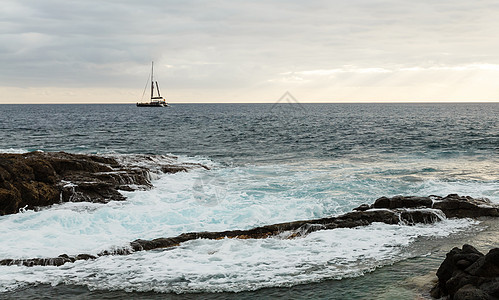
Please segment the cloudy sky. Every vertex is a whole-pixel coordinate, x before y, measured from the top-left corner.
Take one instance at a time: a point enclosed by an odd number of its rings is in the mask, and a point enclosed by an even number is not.
[[[155,75],[170,103],[221,102],[274,102],[288,90],[301,102],[486,101],[499,101],[499,0],[316,0],[298,1],[292,0],[232,1],[153,0],[136,1],[120,0],[97,1],[91,0],[0,0],[0,103],[133,103],[140,100],[149,75],[151,61],[155,60]]]

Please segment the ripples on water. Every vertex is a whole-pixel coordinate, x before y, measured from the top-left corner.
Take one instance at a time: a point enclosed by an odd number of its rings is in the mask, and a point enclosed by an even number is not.
[[[499,104],[305,104],[298,106],[291,104],[219,104],[174,105],[164,109],[139,109],[131,105],[0,105],[0,122],[2,129],[2,147],[7,148],[26,148],[32,150],[59,151],[141,153],[171,153],[192,156],[200,155],[227,162],[251,162],[330,157],[348,157],[371,158],[378,154],[416,155],[434,158],[459,154],[471,156],[497,154],[499,142],[498,127]]]

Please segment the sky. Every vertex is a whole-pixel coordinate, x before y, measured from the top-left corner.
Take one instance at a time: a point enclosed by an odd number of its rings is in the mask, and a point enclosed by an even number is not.
[[[237,102],[275,102],[288,90],[299,102],[499,102],[499,0],[307,0],[205,1],[183,0],[104,1],[84,0],[0,0],[0,104],[13,103],[134,103],[141,100],[150,73],[151,61],[155,61],[155,77],[159,82],[162,93],[170,103]]]

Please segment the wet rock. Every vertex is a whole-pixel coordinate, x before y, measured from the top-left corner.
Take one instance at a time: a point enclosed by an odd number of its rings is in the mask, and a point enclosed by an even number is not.
[[[438,282],[431,292],[432,297],[437,298],[449,295],[451,299],[496,299],[499,294],[499,248],[491,249],[485,256],[474,247],[464,244],[462,249],[454,248],[447,254],[445,259],[437,271]]]
[[[403,196],[395,196],[391,198],[383,197],[377,199],[373,205],[373,208],[385,208],[389,209],[404,208],[424,208],[422,207],[437,209],[441,210],[448,218],[456,217],[457,218],[475,218],[485,216],[490,216],[499,217],[499,206],[490,202],[488,199],[479,199],[468,196],[460,196],[456,194],[451,194],[445,197],[433,196],[425,197]]]
[[[486,255],[479,258],[471,265],[464,271],[474,276],[487,277],[499,277],[499,248],[494,248],[489,251]]]
[[[383,197],[377,199],[373,205],[373,208],[387,208],[391,209],[400,208],[407,208],[426,207],[431,208],[432,202],[432,198],[426,197],[404,196],[395,196],[391,198]]]
[[[367,204],[363,204],[353,209],[355,211],[365,211],[371,208],[371,206]]]
[[[75,260],[83,260],[96,259],[97,257],[92,255],[86,254],[80,254],[75,257]]]
[[[493,297],[492,299],[499,299],[499,278],[496,277],[495,280],[485,282],[481,284],[479,288],[484,292]]]
[[[129,243],[128,247],[102,251],[98,256],[115,255],[127,255],[137,251],[144,251],[158,249],[165,249],[177,246],[188,241],[198,239],[222,239],[227,238],[250,239],[259,239],[271,237],[288,239],[300,237],[315,231],[322,230],[329,230],[339,228],[353,228],[359,226],[363,226],[378,222],[389,224],[395,224],[408,225],[419,223],[431,223],[440,221],[439,212],[429,209],[418,210],[414,209],[407,210],[403,209],[390,210],[380,209],[375,210],[361,211],[350,212],[336,217],[332,217],[310,220],[297,221],[268,225],[254,228],[247,230],[232,230],[217,232],[198,232],[184,233],[174,237],[159,238],[150,240],[138,239]],[[0,265],[23,265],[28,266],[53,264],[58,266],[60,263],[71,262],[83,259],[92,259],[96,258],[95,256],[82,254],[72,257],[65,254],[53,259],[45,259],[37,258],[26,260],[6,260],[0,261]]]
[[[377,222],[388,224],[413,225],[423,223],[428,224],[437,222],[445,218],[441,210],[425,206],[429,199],[433,204],[435,199],[445,199],[437,196],[427,197],[405,197],[399,196],[393,201],[389,198],[383,197],[377,200],[377,206],[386,206],[394,208],[371,208],[367,205],[348,213],[337,216],[318,219],[295,221],[262,226],[246,230],[232,230],[217,232],[196,232],[186,233],[173,237],[162,237],[150,240],[138,239],[129,243],[129,245],[123,248],[102,251],[98,256],[111,255],[127,255],[137,251],[172,248],[187,241],[198,239],[220,239],[227,238],[250,239],[258,239],[271,237],[278,238],[296,238],[320,230],[330,230],[338,228],[351,228],[368,225]],[[438,297],[457,292],[463,286],[469,284],[479,287],[486,286],[482,290],[494,296],[496,286],[491,280],[497,276],[499,258],[497,249],[491,251],[485,256],[472,246],[464,245],[462,249],[456,248],[451,250],[437,272],[439,283],[431,292],[434,297]],[[96,255],[80,254],[76,256],[62,255],[56,258],[37,258],[25,260],[7,259],[0,261],[0,265],[54,265],[84,259],[95,259]],[[470,203],[483,203],[478,200],[468,197],[463,197]],[[460,202],[462,197],[450,195],[445,198],[458,199]],[[91,193],[81,194],[81,197],[86,197]],[[399,206],[407,204],[408,208]]]
[[[490,202],[490,200],[484,198],[480,199],[467,196],[460,196],[456,194],[451,194],[443,198],[435,198],[435,201],[432,207],[443,211],[447,217],[452,218],[452,217],[461,218],[474,218],[484,216],[488,216],[499,217],[499,207],[496,205]]]
[[[491,298],[489,295],[478,288],[470,284],[468,284],[459,289],[454,295],[453,298],[455,300],[490,300]]]
[[[0,154],[0,215],[16,213],[21,210],[38,208],[68,201],[77,202],[83,201],[105,203],[113,200],[117,201],[126,200],[119,190],[131,191],[139,189],[148,189],[152,187],[151,180],[151,173],[175,173],[197,167],[207,167],[197,164],[174,164],[174,158],[162,156],[148,156],[142,155],[122,157],[112,157],[92,155],[74,154],[62,152],[32,152],[23,154]]]

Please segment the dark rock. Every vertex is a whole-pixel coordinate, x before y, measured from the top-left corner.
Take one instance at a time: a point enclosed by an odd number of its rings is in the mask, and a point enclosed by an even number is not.
[[[440,285],[437,284],[432,288],[430,292],[430,296],[433,298],[438,299],[444,296],[444,293],[441,288]]]
[[[464,259],[463,259],[456,261],[456,265],[458,269],[463,270],[470,266],[473,263],[469,261]]]
[[[21,209],[33,209],[69,201],[78,202],[82,201],[106,203],[112,200],[118,201],[126,199],[119,191],[121,190],[132,191],[138,189],[150,189],[152,185],[149,178],[151,172],[164,173],[173,173],[203,166],[198,164],[182,164],[176,165],[169,162],[163,163],[164,156],[157,157],[140,155],[136,157],[131,156],[142,163],[138,163],[132,159],[120,161],[116,158],[92,155],[74,154],[59,152],[31,152],[23,154],[0,154],[0,215],[16,213]],[[150,167],[144,167],[144,161],[150,161]]]
[[[456,300],[489,300],[491,299],[489,295],[478,288],[470,284],[469,284],[462,287],[454,294],[453,299]]]
[[[97,256],[110,255],[125,255],[138,251],[169,248],[177,246],[186,241],[197,239],[221,239],[225,238],[256,239],[272,237],[285,238],[294,238],[319,230],[329,230],[339,228],[351,228],[359,226],[364,226],[377,222],[388,224],[414,225],[420,223],[432,223],[440,221],[443,217],[442,211],[431,207],[434,200],[439,201],[466,201],[472,204],[472,209],[484,202],[470,197],[460,197],[456,195],[450,195],[444,198],[435,196],[429,197],[407,197],[397,196],[393,198],[382,197],[378,199],[372,209],[367,205],[362,205],[354,211],[338,216],[318,219],[297,221],[268,225],[246,230],[231,230],[219,232],[198,232],[184,233],[175,237],[158,238],[151,240],[138,239],[131,242],[128,247],[103,251]],[[456,293],[463,285],[470,284],[477,286],[489,283],[494,277],[485,280],[481,277],[477,279],[477,276],[497,276],[497,250],[492,250],[485,256],[472,246],[464,245],[462,249],[456,248],[451,250],[437,272],[439,283],[432,291],[432,295],[446,296],[449,292]],[[101,179],[106,177],[117,185],[101,182],[95,185],[91,185],[92,189],[84,184],[78,189],[68,184],[62,192],[62,197],[71,197],[80,201],[90,201],[89,197],[94,197],[98,200],[106,197],[114,197],[109,190],[127,183],[129,179],[122,180],[113,174],[107,177],[101,172],[94,176]],[[80,254],[74,257],[63,255],[54,259],[44,259],[38,258],[26,260],[7,259],[0,261],[0,265],[20,264],[25,265],[43,265],[50,264],[57,265],[61,263],[84,259],[93,259],[97,257],[86,254]],[[130,179],[140,181],[144,174],[143,170],[137,169],[135,173],[131,171],[137,179]],[[119,165],[112,162],[110,163],[115,170]],[[89,166],[98,159],[92,157]],[[78,164],[78,168],[82,168],[85,164]],[[13,175],[9,172],[4,178]],[[64,172],[71,173],[67,168]],[[58,166],[56,170],[62,167]]]
[[[479,279],[470,275],[463,271],[459,270],[458,270],[453,273],[453,274],[451,278],[445,283],[446,287],[447,290],[450,295],[454,295],[458,290],[464,286],[469,285],[476,285],[479,281]]]
[[[391,209],[400,208],[406,208],[427,207],[431,207],[433,201],[428,197],[403,196],[395,196],[391,198],[383,197],[376,200],[374,204],[373,203],[373,208],[387,208]]]
[[[412,225],[420,223],[425,224],[431,224],[441,220],[441,218],[438,211],[433,210],[429,209],[422,209],[418,210],[401,211],[400,216],[400,220],[404,222],[404,223],[408,225]]]
[[[35,266],[60,266],[66,263],[70,262],[74,262],[75,260],[74,258],[70,257],[58,256],[60,257],[52,258],[44,258],[22,259],[18,259],[14,260],[12,259],[8,259],[0,260],[0,265],[5,265],[9,266],[13,265],[17,265],[30,267]]]
[[[80,254],[75,257],[75,260],[83,260],[96,259],[97,257],[92,255],[86,254]]]
[[[486,255],[481,257],[477,260],[469,267],[465,271],[474,276],[487,277],[499,277],[499,248],[494,248],[489,251]]]
[[[431,292],[432,297],[437,298],[448,295],[450,295],[450,299],[495,299],[499,294],[499,248],[491,249],[485,256],[471,245],[464,245],[462,249],[454,248],[449,252],[437,272],[437,276],[439,280],[437,286],[434,287]]]
[[[437,209],[441,210],[448,218],[456,217],[459,218],[474,218],[484,216],[488,216],[499,217],[499,206],[490,202],[488,199],[478,199],[467,196],[460,196],[456,194],[451,194],[445,197],[433,196],[425,197],[403,196],[395,196],[391,198],[383,197],[377,199],[373,205],[373,208],[385,208],[389,209],[417,207],[421,208],[423,207]]]
[[[258,239],[271,237],[288,238],[293,238],[305,235],[314,231],[341,228],[350,228],[368,225],[374,222],[380,222],[388,224],[398,224],[402,221],[404,224],[421,222],[428,223],[440,221],[436,211],[427,209],[420,210],[416,209],[405,210],[401,209],[393,210],[377,209],[379,210],[357,211],[351,212],[335,217],[330,217],[312,220],[297,221],[268,225],[254,228],[247,230],[232,230],[217,232],[196,232],[186,233],[173,237],[159,238],[151,240],[138,239],[129,243],[129,247],[102,251],[98,256],[113,255],[127,255],[136,251],[140,251],[169,248],[177,246],[187,241],[198,239],[221,239],[225,238],[252,239]],[[19,260],[8,260],[0,261],[0,265],[10,265],[14,264],[33,265],[39,265],[46,264],[51,262],[57,265],[64,259],[68,262],[83,259],[94,259],[96,256],[81,254],[75,257],[69,256],[64,254],[55,259],[41,259],[39,258],[21,261]]]
[[[484,255],[474,247],[473,246],[468,244],[464,244],[462,247],[462,251],[467,254],[476,254],[480,257]]]
[[[456,194],[451,194],[441,199],[436,199],[433,205],[433,208],[442,210],[446,216],[450,218],[454,217],[461,218],[474,218],[484,216],[488,216],[499,217],[499,207],[491,202],[487,199],[480,199],[472,198],[468,196],[460,196]]]
[[[446,257],[438,269],[436,274],[439,279],[439,284],[443,294],[446,295],[448,294],[445,284],[452,276],[454,272],[458,269],[456,265],[455,264],[456,262],[454,256],[457,254],[459,254],[463,251],[455,246],[450,252],[446,254]]]
[[[483,254],[479,253],[474,253],[464,252],[466,253],[456,254],[454,257],[455,263],[458,268],[463,270],[467,268],[474,263],[481,257],[483,257]]]
[[[481,290],[493,297],[499,298],[499,278],[495,278],[495,280],[487,281],[481,284],[479,287]]]
[[[353,209],[355,211],[365,211],[371,208],[370,205],[366,204],[363,204]]]

